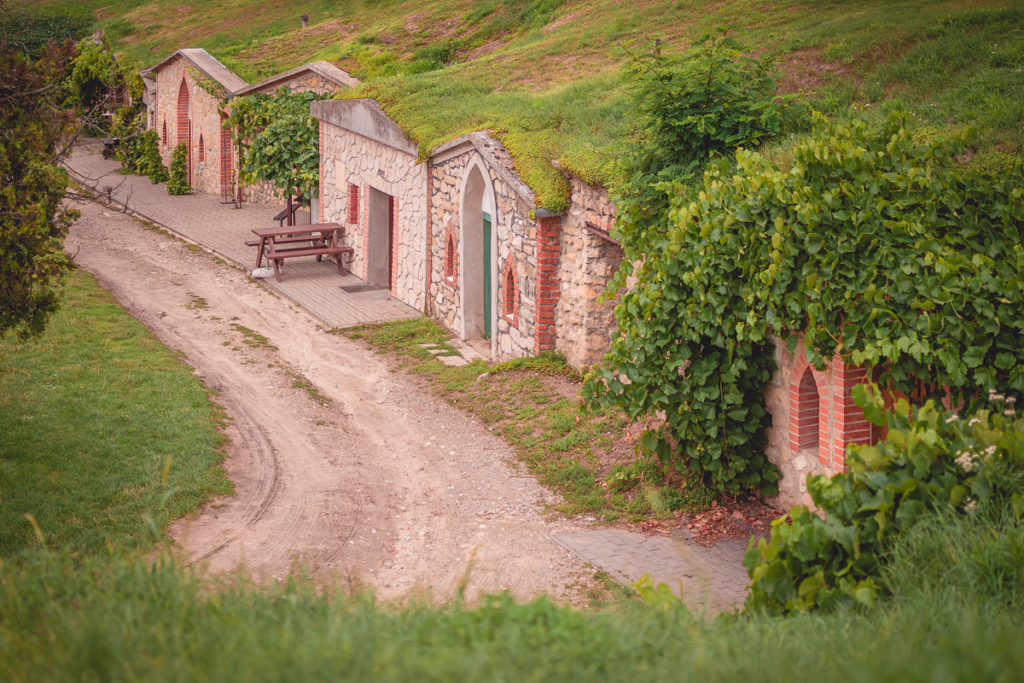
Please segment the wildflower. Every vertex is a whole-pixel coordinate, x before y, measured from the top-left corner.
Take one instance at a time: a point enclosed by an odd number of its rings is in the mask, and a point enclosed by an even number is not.
[[[984,454],[984,455],[989,456],[993,455],[996,451],[998,447],[994,444],[992,444],[985,449]]]
[[[1005,400],[1006,396],[1000,393],[996,393],[994,394],[990,394],[990,399],[997,402],[1001,402]]]
[[[977,501],[971,498],[966,505],[965,508],[968,512],[974,512],[977,507]]]
[[[951,414],[946,418],[945,423],[949,424],[955,422],[958,418],[958,414],[957,416],[954,412],[953,414]]]
[[[1012,409],[1007,409],[1003,411],[1003,415],[1007,416],[1011,416],[1015,414],[1015,411]]]
[[[1016,400],[1016,396],[1006,396],[1005,401],[1006,404],[1011,406],[1015,404]]]
[[[968,426],[973,426],[980,423],[981,422],[980,418],[974,417],[974,418],[969,419]]]
[[[968,451],[960,451],[955,461],[958,466],[966,472],[971,472],[975,467],[974,454]]]

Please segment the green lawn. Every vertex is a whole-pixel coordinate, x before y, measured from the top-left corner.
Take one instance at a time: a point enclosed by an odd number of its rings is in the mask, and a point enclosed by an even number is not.
[[[232,490],[220,467],[222,436],[217,432],[218,410],[189,369],[138,322],[129,316],[89,275],[77,270],[66,285],[64,303],[40,338],[22,341],[11,335],[0,341],[0,518],[0,558],[13,559],[38,543],[27,515],[34,517],[49,548],[63,548],[78,558],[108,546],[124,549],[149,549],[169,522],[188,513],[209,497]]]

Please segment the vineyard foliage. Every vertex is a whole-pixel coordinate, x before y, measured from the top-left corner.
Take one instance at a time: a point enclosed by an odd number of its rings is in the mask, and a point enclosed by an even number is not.
[[[895,112],[881,125],[833,122],[815,114],[811,135],[792,149],[792,161],[783,168],[748,150],[712,164],[699,184],[676,183],[672,188],[667,225],[648,232],[647,248],[633,252],[636,286],[624,295],[617,311],[619,331],[603,366],[591,376],[587,390],[591,400],[621,405],[631,417],[664,413],[664,425],[643,437],[644,445],[680,465],[704,473],[706,480],[724,491],[770,490],[778,474],[764,456],[764,391],[773,369],[773,338],[784,338],[791,346],[802,332],[808,358],[819,369],[837,352],[850,363],[869,366],[882,384],[908,394],[921,391],[918,380],[926,380],[923,398],[941,396],[947,386],[954,404],[971,405],[997,386],[1021,395],[1024,388],[1024,235],[1024,173],[1019,159],[997,170],[970,165],[969,130],[945,138],[914,130],[907,115]]]

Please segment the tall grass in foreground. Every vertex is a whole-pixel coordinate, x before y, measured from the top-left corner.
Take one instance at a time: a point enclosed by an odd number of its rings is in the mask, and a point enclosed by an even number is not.
[[[680,604],[656,605],[632,602],[597,612],[583,612],[542,599],[518,605],[508,596],[493,596],[471,609],[457,603],[442,607],[378,605],[367,592],[353,596],[319,590],[301,577],[278,586],[256,587],[242,577],[210,582],[166,559],[150,562],[127,558],[92,558],[80,566],[57,554],[37,554],[22,566],[0,569],[0,680],[304,680],[315,679],[372,680],[699,680],[818,681],[1019,680],[1024,673],[1024,622],[1021,618],[1024,538],[1019,525],[994,530],[986,519],[938,519],[911,530],[897,548],[889,579],[899,588],[899,597],[875,610],[780,618],[726,615],[710,622],[693,617]]]
[[[68,279],[62,307],[39,339],[19,340],[12,335],[0,340],[0,528],[0,557],[9,560],[38,542],[26,514],[32,515],[48,545],[78,556],[95,552],[108,544],[118,549],[149,548],[169,522],[188,513],[213,495],[229,492],[230,485],[219,466],[223,437],[217,432],[215,407],[188,368],[86,274],[78,270]]]

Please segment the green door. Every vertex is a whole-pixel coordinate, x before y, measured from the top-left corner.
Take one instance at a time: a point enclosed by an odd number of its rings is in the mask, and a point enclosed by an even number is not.
[[[490,260],[491,246],[491,218],[489,214],[483,213],[483,273],[484,289],[483,293],[484,301],[484,338],[490,339],[492,333],[491,326],[491,320],[492,316],[491,307],[491,264]]]

